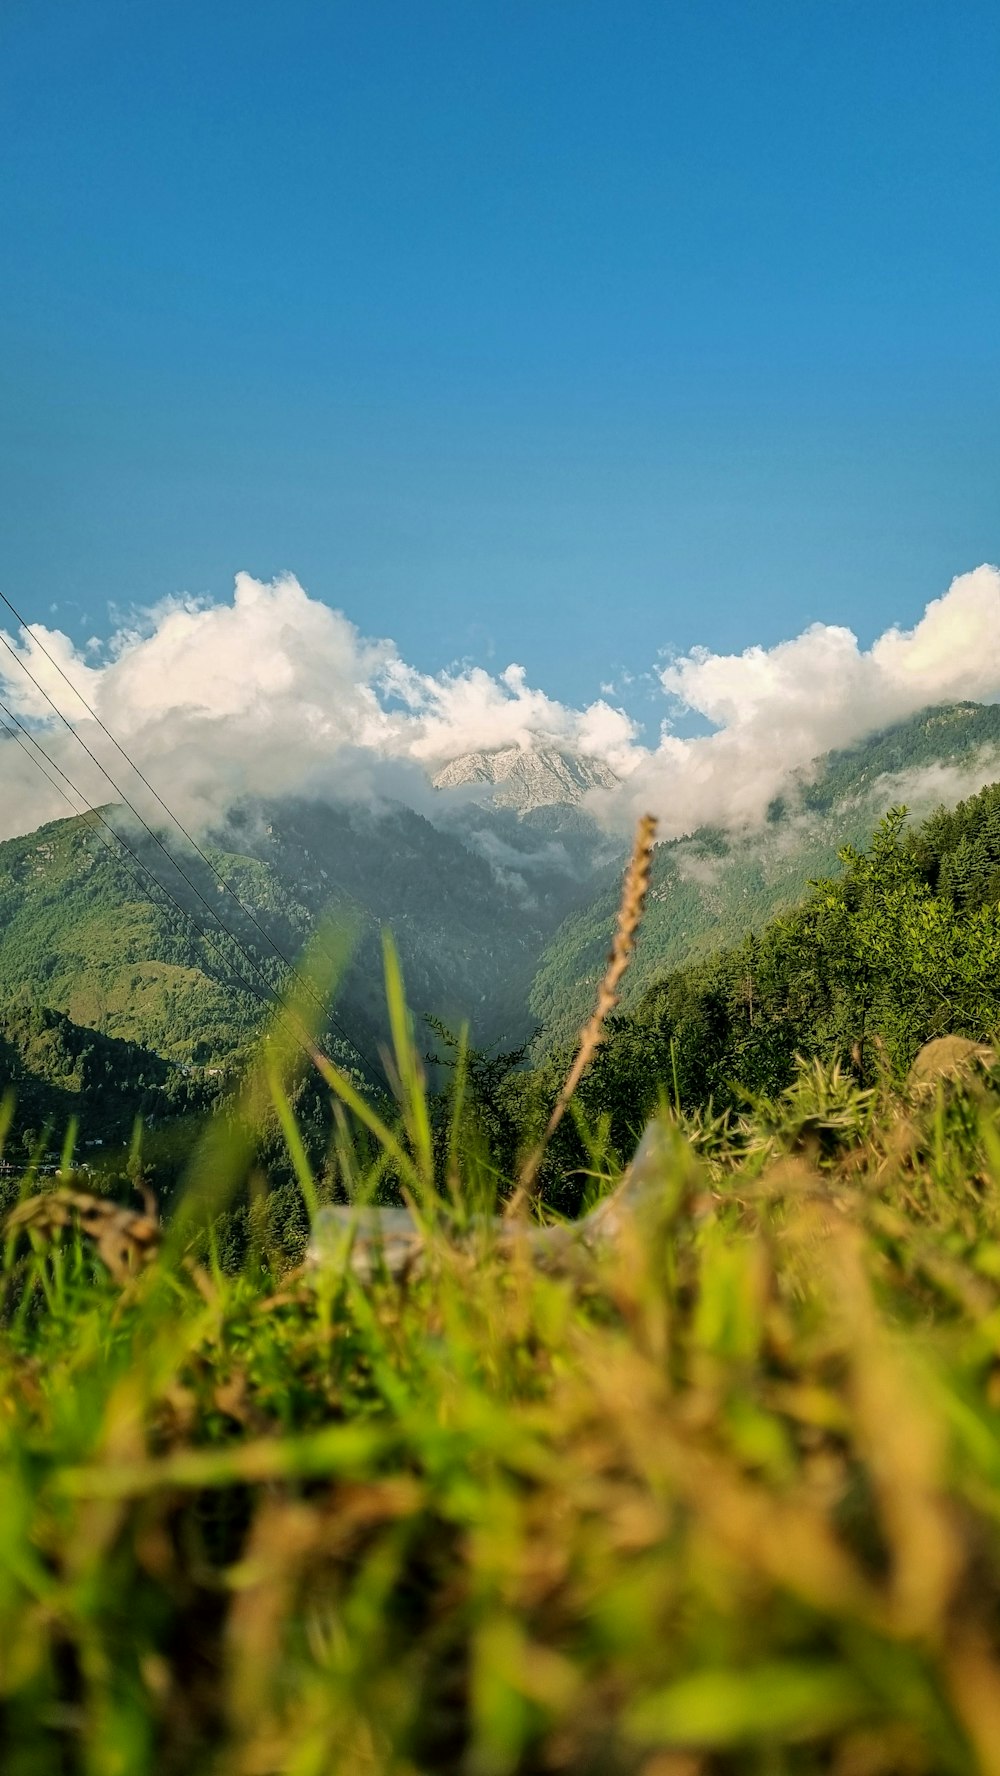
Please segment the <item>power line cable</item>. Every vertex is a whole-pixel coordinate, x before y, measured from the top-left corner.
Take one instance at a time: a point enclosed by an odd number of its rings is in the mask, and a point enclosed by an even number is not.
[[[83,811],[75,806],[69,795],[56,778],[37,757],[28,752],[22,740],[20,743],[23,750],[55,789],[65,799],[75,815],[79,817]],[[11,739],[18,741],[19,737],[16,727],[10,726],[4,721],[0,721],[0,729]],[[1,701],[0,710],[14,722],[18,721]],[[22,732],[30,737],[30,731],[22,728]]]
[[[14,727],[1,724],[9,737],[17,741],[28,757],[62,796],[76,817],[85,819],[92,814],[102,830],[87,823],[112,855],[116,856],[115,845],[127,855],[135,867],[152,883],[154,887],[196,930],[215,951],[229,971],[233,972],[231,959],[227,957],[211,933],[199,924],[192,911],[179,901],[100,811],[89,802],[81,789],[44,750],[31,732],[1,700],[0,711]],[[262,1004],[280,1003],[274,989],[266,985],[267,998],[256,985],[236,973],[235,977],[239,984]],[[43,758],[63,782],[59,783],[43,763]],[[74,806],[73,795],[83,806]]]
[[[312,985],[270,935],[165,803],[46,648],[35,636],[6,595],[0,592],[0,599],[71,689],[179,830],[206,864],[224,891],[229,893],[278,958],[310,995],[329,1022],[355,1052],[380,1090],[387,1084],[383,1073],[320,1000]],[[60,708],[1,631],[0,642],[122,801],[208,913],[237,947],[247,966],[271,987],[259,965],[236,934],[223,921],[217,909],[207,898]]]
[[[24,632],[57,672],[101,731],[128,765],[167,817],[207,867],[223,890],[229,895],[283,964],[318,1003],[316,994],[310,983],[224,876],[198,841],[176,815],[80,690],[73,682],[55,657],[30,627],[21,613],[5,593],[0,589],[0,600]],[[331,1013],[327,1012],[329,1022],[355,1050],[379,1083],[385,1083],[382,1070],[376,1066]],[[95,759],[118,794],[124,794],[100,763]],[[68,727],[72,725],[58,712]],[[81,739],[74,727],[72,732]]]
[[[296,1030],[287,1009],[276,992],[265,979],[266,998],[259,988],[232,969],[232,964],[211,933],[201,926],[190,909],[185,907],[158,878],[129,843],[87,799],[83,792],[68,774],[52,760],[17,716],[0,699],[0,711],[13,725],[13,729],[0,722],[4,732],[17,741],[28,758],[36,765],[59,792],[78,818],[92,815],[111,837],[90,826],[112,855],[116,855],[112,841],[127,855],[136,869],[149,879],[153,886],[198,933],[213,950],[243,989],[268,1008],[276,1009],[289,1026],[296,1041],[313,1063],[318,1051],[304,1024],[304,1036]],[[70,795],[42,764],[41,759],[47,761],[84,808],[75,808]]]

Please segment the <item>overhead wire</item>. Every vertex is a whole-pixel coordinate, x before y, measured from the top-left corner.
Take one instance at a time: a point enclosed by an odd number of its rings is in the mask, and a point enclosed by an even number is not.
[[[29,753],[21,740],[22,748],[26,751],[27,755],[57,791],[65,799],[75,815],[79,816],[83,811],[76,807],[68,794],[56,778],[37,757]],[[18,728],[30,738],[30,732],[22,727],[22,725],[0,700],[0,711],[17,725],[9,727],[5,721],[0,721],[0,730],[13,740],[18,741]]]
[[[207,852],[174,812],[41,639],[34,633],[21,613],[5,593],[0,589],[0,601],[73,693],[95,724],[110,742],[170,821],[207,867],[221,888],[229,895],[278,958],[315,1000],[316,996],[311,984],[225,877]],[[329,1020],[380,1081],[382,1073],[332,1015],[328,1014]],[[78,732],[61,711],[56,711],[71,730],[117,792],[125,799],[124,793],[85,744]],[[172,853],[167,851],[168,858],[178,867]],[[139,820],[143,817],[126,801]],[[148,825],[142,821],[147,831],[155,837]],[[8,652],[13,651],[3,637]]]
[[[330,1024],[356,1054],[380,1091],[387,1085],[384,1070],[374,1062],[320,1000],[314,988],[221,873],[216,865],[165,802],[44,644],[39,640],[12,602],[1,590],[0,600],[68,686],[99,727],[213,875],[221,888],[232,898],[282,964],[312,998]],[[86,754],[163,855],[214,920],[237,947],[250,969],[270,985],[256,961],[177,859],[41,683],[1,630],[0,643]]]
[[[44,750],[31,732],[1,699],[0,712],[13,726],[0,722],[3,731],[18,743],[27,756],[57,790],[77,817],[82,818],[92,815],[102,831],[87,823],[111,855],[116,855],[115,846],[128,857],[131,863],[199,934],[234,976],[239,986],[266,1007],[276,1010],[290,1028],[296,1042],[311,1061],[315,1062],[318,1050],[306,1026],[299,1032],[280,996],[263,975],[265,992],[237,972],[212,933],[201,925],[190,909],[185,907],[143,860],[139,854],[88,799],[77,783]],[[240,951],[238,942],[221,922],[216,921]],[[83,804],[82,808],[74,807],[70,792]],[[50,765],[63,784],[59,783],[46,767]]]
[[[116,855],[115,846],[129,858],[132,864],[207,942],[232,973],[232,964],[211,933],[199,923],[190,909],[185,907],[156,875],[128,842],[87,798],[79,786],[44,750],[31,732],[1,699],[0,712],[13,726],[0,723],[6,733],[19,744],[28,757],[62,796],[77,818],[93,816],[99,827],[87,824],[112,855]],[[263,1004],[281,1003],[277,993],[268,984],[266,997],[257,986],[235,973],[238,984]],[[74,806],[73,796],[83,807]],[[45,765],[51,765],[54,777]]]

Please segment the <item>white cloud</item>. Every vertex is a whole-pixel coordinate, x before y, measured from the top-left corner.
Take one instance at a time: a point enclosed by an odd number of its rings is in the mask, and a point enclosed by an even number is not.
[[[725,655],[698,648],[658,669],[663,695],[710,722],[713,733],[682,739],[665,724],[658,746],[643,748],[634,723],[603,696],[579,710],[532,686],[518,664],[495,676],[477,665],[427,675],[404,661],[392,641],[366,638],[346,616],[308,594],[291,575],[266,584],[240,573],[230,603],[170,599],[121,629],[110,645],[78,651],[61,631],[36,626],[32,640],[9,641],[121,784],[138,800],[141,790],[41,652],[42,643],[184,820],[204,825],[245,795],[393,796],[430,807],[427,772],[465,751],[541,744],[601,758],[626,780],[620,792],[595,792],[591,806],[610,824],[624,827],[646,807],[659,815],[664,838],[708,823],[743,829],[759,823],[773,797],[817,756],[937,702],[1000,697],[1000,570],[986,565],[956,579],[911,630],[889,629],[865,652],[849,628],[817,624],[778,646]],[[115,792],[83,755],[6,652],[0,649],[0,695],[40,729],[47,750],[96,802],[115,800]],[[4,742],[0,837],[26,830],[68,811],[14,744]]]
[[[98,693],[102,674],[87,665],[69,639],[60,631],[36,623],[31,632],[13,637],[1,632],[4,645],[0,652],[0,683],[8,688],[3,697],[20,715],[44,721],[55,719],[48,697],[74,721],[81,713],[82,706],[67,689],[66,678],[90,701]],[[9,648],[23,665],[24,671],[14,663]]]
[[[150,813],[149,798],[45,657],[43,645],[185,823],[208,824],[241,796],[304,793],[328,796],[391,796],[431,805],[427,772],[464,751],[544,743],[626,762],[635,732],[627,717],[600,701],[584,711],[572,710],[528,685],[524,669],[514,664],[496,678],[478,666],[429,676],[404,663],[392,641],[366,639],[344,615],[312,597],[289,575],[267,584],[240,573],[230,604],[169,599],[119,631],[97,661],[89,644],[86,661],[63,634],[36,626],[32,640],[11,644],[129,796]],[[21,716],[42,724],[45,749],[81,786],[90,800],[115,800],[115,791],[86,758],[6,651],[0,650],[1,694]],[[5,784],[0,816],[0,836],[7,836],[68,812],[65,804],[12,745],[4,747]]]
[[[640,760],[628,781],[625,802],[633,813],[647,806],[660,816],[662,836],[680,835],[706,823],[736,829],[760,823],[770,802],[792,777],[829,749],[846,746],[931,704],[965,699],[991,701],[1000,696],[1000,570],[985,565],[955,579],[947,592],[929,604],[913,630],[889,629],[865,652],[848,628],[815,623],[798,636],[768,649],[756,645],[737,655],[714,654],[703,647],[669,663],[659,673],[665,693],[714,724],[714,733],[684,740],[664,730],[658,747]]]

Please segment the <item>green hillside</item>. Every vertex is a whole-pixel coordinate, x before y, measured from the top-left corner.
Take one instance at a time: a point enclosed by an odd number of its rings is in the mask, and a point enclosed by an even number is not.
[[[168,1060],[205,1063],[237,1055],[259,1026],[259,1001],[241,985],[238,958],[205,942],[190,919],[142,881],[124,857],[108,850],[85,817],[53,823],[32,834],[0,844],[0,975],[6,1000],[21,993],[65,1015],[75,1023],[143,1047]]]
[[[1000,706],[967,703],[928,711],[848,749],[832,753],[772,808],[766,829],[740,837],[707,830],[657,847],[651,891],[638,954],[625,986],[625,1005],[635,1005],[653,980],[667,971],[760,929],[779,910],[796,902],[811,879],[836,871],[838,850],[846,844],[864,845],[886,808],[905,797],[917,812],[927,812],[949,788],[934,767],[967,768],[981,784],[1000,769]],[[530,1009],[542,1031],[538,1049],[569,1038],[586,1016],[604,961],[618,894],[616,879],[585,909],[568,917],[547,948],[530,991]]]
[[[455,1028],[468,1021],[475,1040],[484,1043],[525,1034],[528,991],[544,947],[568,911],[586,902],[595,881],[586,857],[601,844],[596,828],[571,810],[542,810],[539,824],[502,811],[492,817],[470,811],[467,823],[438,824],[401,805],[364,806],[287,802],[250,817],[242,827],[230,829],[229,844],[238,838],[278,883],[289,929],[289,944],[298,948],[317,920],[332,911],[354,924],[357,945],[339,996],[338,1017],[354,1035],[364,1031],[369,1045],[387,1037],[382,986],[382,932],[391,930],[402,958],[411,1006],[418,1017],[431,1012]],[[483,850],[484,837],[492,838],[497,857]]]
[[[237,1066],[261,1027],[269,995],[287,983],[287,971],[264,937],[271,936],[283,957],[295,959],[320,927],[349,934],[354,948],[338,990],[326,1044],[343,1063],[367,1072],[343,1030],[371,1057],[387,1033],[382,987],[382,933],[391,929],[400,951],[415,1014],[431,1013],[456,1027],[467,1020],[483,1042],[524,1031],[528,988],[545,942],[562,918],[588,892],[586,867],[572,867],[557,815],[551,835],[504,815],[494,836],[504,851],[501,871],[459,830],[444,830],[404,807],[361,808],[302,802],[238,810],[206,852],[231,894],[196,853],[178,850],[183,875],[146,835],[120,827],[161,889],[103,841],[87,817],[56,822],[0,846],[0,1010],[20,992],[80,1025],[146,1048],[166,1060],[197,1068]],[[205,903],[218,910],[254,964],[214,924]],[[578,817],[568,836],[579,852],[590,827]],[[482,821],[470,838],[482,841]]]
[[[5,1006],[0,1023],[0,1100],[11,1091],[16,1105],[13,1133],[25,1159],[59,1149],[72,1117],[82,1124],[79,1156],[98,1164],[100,1148],[119,1150],[128,1140],[138,1116],[149,1131],[207,1107],[217,1090],[213,1077],[202,1070],[180,1068],[143,1047],[79,1026],[63,1014],[20,996]]]
[[[573,1214],[597,1168],[630,1152],[647,1121],[664,1102],[695,1119],[708,1152],[749,1108],[794,1090],[804,1065],[836,1070],[843,1084],[830,1091],[824,1113],[835,1130],[843,1092],[902,1084],[923,1045],[937,1038],[957,1038],[996,1047],[1000,1033],[1000,787],[999,783],[909,829],[900,809],[889,811],[865,851],[844,848],[836,872],[758,931],[663,975],[606,1023],[603,1041],[575,1096],[579,1120],[566,1117],[547,1152],[542,1181],[550,1201]],[[487,1097],[484,1109],[499,1137],[508,1170],[544,1126],[575,1049],[575,1040],[549,1051],[532,1072],[510,1072]],[[818,1124],[803,1122],[805,1146],[826,1140]]]

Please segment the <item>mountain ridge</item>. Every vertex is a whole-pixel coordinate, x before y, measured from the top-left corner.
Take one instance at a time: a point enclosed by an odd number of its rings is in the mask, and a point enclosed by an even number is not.
[[[769,919],[803,895],[811,879],[840,871],[839,852],[847,845],[864,846],[887,807],[917,795],[913,813],[929,813],[935,805],[954,804],[1000,774],[1000,704],[965,703],[934,706],[848,747],[829,752],[793,780],[785,796],[775,799],[764,826],[740,835],[706,827],[656,846],[648,900],[635,958],[624,981],[622,1004],[635,1005],[657,977],[762,928]],[[530,1011],[541,1031],[535,1051],[570,1038],[586,1017],[602,969],[617,902],[618,884],[609,882],[589,905],[569,915],[542,955],[529,998]]]
[[[354,934],[354,951],[341,973],[334,1009],[337,1022],[369,1056],[387,1036],[382,979],[382,934],[393,931],[415,1016],[430,1012],[456,1027],[469,1020],[478,1043],[524,1035],[527,993],[542,946],[570,909],[586,898],[587,824],[569,808],[538,830],[538,813],[482,812],[468,834],[458,822],[437,825],[403,804],[330,804],[300,800],[238,808],[205,843],[206,860],[178,846],[183,875],[155,843],[111,809],[104,816],[121,825],[138,863],[104,844],[85,815],[47,824],[30,835],[0,843],[0,1006],[22,991],[80,1026],[144,1046],[175,1064],[237,1063],[252,1044],[288,971],[261,934],[268,932],[283,957],[295,959],[328,921]],[[350,1045],[329,1032],[330,1050],[343,1065],[357,1066]],[[219,907],[240,948],[211,923],[206,905]],[[224,897],[213,867],[233,893]]]
[[[578,797],[518,808],[442,792],[434,821],[401,804],[368,805],[295,800],[237,808],[206,844],[211,861],[287,957],[297,958],[328,915],[357,934],[354,954],[342,972],[334,1008],[338,1027],[324,1034],[334,1058],[357,1074],[359,1053],[375,1054],[386,1036],[382,967],[382,932],[395,935],[414,1020],[431,1013],[456,1030],[467,1022],[475,1046],[515,1046],[540,1025],[546,1046],[570,1038],[590,1008],[614,924],[623,846],[597,828],[582,804],[588,790],[577,778],[570,787]],[[20,993],[80,1028],[135,1045],[178,1068],[236,1070],[257,1039],[271,994],[281,990],[287,970],[200,859],[183,852],[185,871],[211,904],[220,905],[264,981],[252,991],[245,959],[227,938],[206,936],[196,897],[147,838],[123,826],[140,859],[174,899],[138,880],[129,860],[103,847],[86,817],[74,817],[0,844],[0,1036],[6,1010]],[[954,802],[1000,772],[1000,705],[956,705],[930,711],[825,758],[752,835],[702,831],[657,847],[647,912],[622,999],[627,1010],[661,974],[755,929],[802,895],[810,877],[835,873],[844,843],[864,845],[901,784],[924,782],[935,803]],[[534,767],[517,756],[511,782],[532,789]],[[481,768],[481,755],[466,755],[452,779]],[[498,773],[497,755],[524,749],[497,749],[484,769]],[[494,784],[471,774],[472,788]]]

